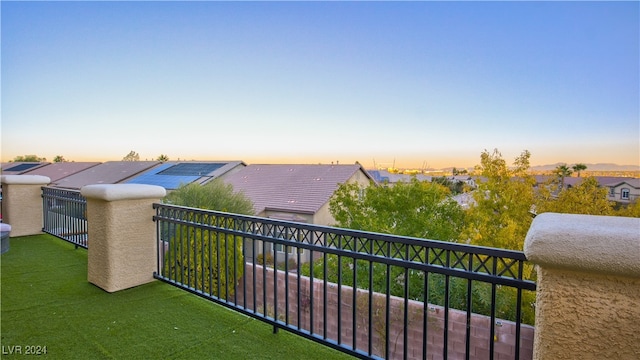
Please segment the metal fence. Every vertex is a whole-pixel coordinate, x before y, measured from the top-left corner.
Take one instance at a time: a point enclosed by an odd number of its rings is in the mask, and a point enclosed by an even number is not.
[[[48,187],[42,187],[43,207],[43,232],[50,234],[74,244],[78,247],[87,248],[88,244],[87,239],[87,234],[86,199],[77,191]]]
[[[364,232],[160,204],[154,204],[159,247],[156,278],[270,324],[276,330],[284,329],[360,358],[415,359],[445,359],[450,358],[483,359],[504,358],[525,359],[532,358],[535,282],[525,279],[531,277],[532,267],[521,252],[471,246],[445,242]]]

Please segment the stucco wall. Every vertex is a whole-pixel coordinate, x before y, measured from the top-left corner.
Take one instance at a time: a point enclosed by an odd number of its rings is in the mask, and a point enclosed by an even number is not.
[[[329,208],[329,202],[326,202],[313,216],[312,223],[318,225],[331,226],[335,226],[335,220],[331,214]]]
[[[1,180],[3,190],[2,209],[3,222],[10,224],[12,228],[10,236],[13,237],[33,235],[42,233],[43,221],[43,203],[41,187],[49,184],[50,180],[48,177],[35,175],[2,175]]]
[[[311,222],[318,225],[333,226],[335,225],[335,220],[331,214],[329,207],[330,198],[316,213],[315,213]],[[360,185],[365,187],[370,185],[370,178],[362,171],[357,171],[351,178],[347,180],[347,183],[356,183]]]
[[[324,204],[313,214],[279,211],[266,210],[256,215],[257,216],[289,221],[299,222],[317,225],[330,226],[335,226],[335,220],[331,214],[329,207],[330,198],[328,201]],[[357,171],[351,178],[346,181],[349,183],[357,183],[363,186],[370,186],[370,178],[362,171]],[[310,251],[304,250],[301,255],[301,262],[304,263],[310,261]],[[259,241],[256,250],[256,255],[262,252],[262,245]],[[294,252],[287,256],[292,259],[297,259],[297,254]],[[271,249],[272,244],[267,244],[268,249]],[[284,253],[280,252],[278,256],[284,256]]]
[[[82,188],[81,192],[87,199],[88,236],[90,244],[88,248],[88,281],[108,292],[118,291],[153,281],[153,273],[156,269],[157,239],[156,241],[155,223],[151,220],[154,214],[153,203],[158,201],[167,193],[163,188],[149,185],[129,184],[117,184],[115,185],[89,185]]]
[[[528,259],[537,265],[536,335],[534,345],[534,359],[640,359],[640,243],[640,219],[632,218],[544,213],[536,217],[527,235],[524,251]]]
[[[539,268],[538,275],[535,352],[535,359],[640,359],[640,279],[636,278],[588,273],[559,269],[551,269]]]

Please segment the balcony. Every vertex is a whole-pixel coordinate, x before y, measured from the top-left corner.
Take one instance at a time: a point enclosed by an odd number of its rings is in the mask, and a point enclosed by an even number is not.
[[[328,353],[310,352],[329,358],[351,355],[362,358],[414,359],[535,359],[600,357],[609,358],[637,358],[640,309],[633,304],[640,294],[640,219],[546,214],[537,217],[528,234],[524,253],[370,233],[172,206],[159,203],[162,196],[155,186],[91,185],[81,193],[50,193],[34,180],[3,179],[4,198],[3,213],[14,228],[11,250],[2,256],[2,335],[3,355],[29,345],[53,347],[46,341],[63,344],[69,358],[91,346],[106,357],[120,358],[137,349],[161,358],[210,357],[218,351],[244,358],[264,358],[285,356],[279,347],[292,348],[290,358],[308,357],[295,346],[311,349],[318,346]],[[528,260],[537,265],[538,290],[535,301],[528,295],[537,285],[523,279],[523,273],[533,269]],[[527,306],[535,306],[535,329],[526,323]],[[303,253],[320,265],[304,269],[300,262]],[[233,337],[234,331],[265,334],[263,340],[246,336]],[[337,261],[337,274],[326,271],[331,261]],[[510,302],[514,312],[503,312],[500,303]],[[382,287],[374,285],[374,275],[382,274]],[[40,234],[43,230],[67,241]],[[226,343],[232,350],[218,350]],[[606,339],[605,345],[593,339]],[[265,259],[272,255],[271,266]]]
[[[10,251],[2,255],[1,269],[2,291],[1,297],[2,311],[1,325],[2,339],[2,358],[22,358],[29,352],[40,352],[57,359],[98,359],[102,358],[125,359],[202,359],[209,358],[244,359],[348,359],[348,355],[286,332],[275,334],[269,325],[212,303],[182,290],[160,282],[155,282],[110,294],[87,282],[87,251],[47,234],[10,238]]]

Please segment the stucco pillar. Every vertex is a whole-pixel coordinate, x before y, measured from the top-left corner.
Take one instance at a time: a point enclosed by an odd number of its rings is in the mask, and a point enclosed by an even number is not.
[[[153,273],[156,269],[157,242],[154,222],[152,220],[154,213],[152,204],[166,196],[166,190],[158,186],[134,184],[116,184],[112,185],[87,185],[81,189],[81,194],[87,198],[88,250],[88,281],[108,292],[113,292],[129,288],[153,281]]]
[[[43,200],[41,187],[50,184],[50,178],[45,176],[35,175],[3,175],[0,180],[2,184],[2,212],[3,222],[7,223],[11,225],[11,237],[41,234],[43,225]]]
[[[640,219],[619,217],[543,213],[535,218],[525,240],[524,251],[528,259],[537,265],[537,291],[534,348],[534,359],[640,359],[640,233]]]

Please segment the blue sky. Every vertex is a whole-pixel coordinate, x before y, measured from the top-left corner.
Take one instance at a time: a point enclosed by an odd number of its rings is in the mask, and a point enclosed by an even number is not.
[[[164,153],[171,159],[242,160],[248,163],[361,163],[367,167],[394,164],[398,167],[464,167],[478,165],[481,151],[497,148],[509,163],[524,150],[530,150],[532,165],[566,162],[640,164],[640,15],[638,2],[118,2],[2,2],[2,136],[2,161],[8,161],[19,155],[34,154],[52,160],[57,154],[74,161],[119,160],[134,149],[142,159],[153,159]]]

